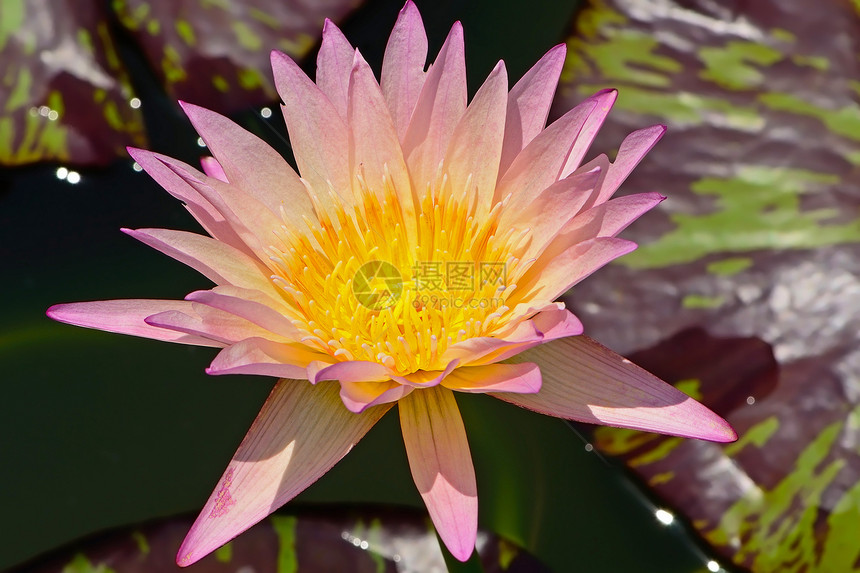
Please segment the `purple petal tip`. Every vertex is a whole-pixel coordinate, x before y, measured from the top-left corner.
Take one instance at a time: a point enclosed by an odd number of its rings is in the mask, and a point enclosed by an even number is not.
[[[45,313],[47,317],[52,319],[53,320],[58,320],[57,316],[57,311],[58,307],[63,306],[60,304],[56,304],[51,306],[47,309]]]

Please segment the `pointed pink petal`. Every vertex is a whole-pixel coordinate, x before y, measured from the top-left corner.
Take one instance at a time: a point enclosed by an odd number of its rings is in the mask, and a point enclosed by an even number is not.
[[[469,185],[469,192],[477,188],[478,210],[475,217],[487,215],[492,207],[505,128],[505,111],[507,103],[507,73],[503,62],[499,62],[478,91],[462,117],[455,130],[445,156],[445,168],[455,193],[459,193]]]
[[[192,564],[264,518],[308,487],[344,457],[390,407],[386,405],[375,407],[357,415],[345,409],[338,395],[338,385],[331,383],[314,386],[304,381],[284,379],[277,383],[211,496],[188,534],[177,555],[177,563],[183,567]]]
[[[460,363],[467,367],[492,363],[504,360],[537,344],[557,338],[581,334],[583,330],[581,322],[567,309],[554,308],[550,310],[545,310],[522,322],[510,333],[488,337],[479,337],[468,339],[450,346],[444,354],[444,359],[460,358]]]
[[[566,44],[560,44],[549,50],[517,83],[511,90],[508,97],[503,148],[500,161],[499,178],[503,175],[516,157],[545,126],[560,74],[564,63],[566,52]]]
[[[578,421],[651,431],[667,434],[723,442],[736,440],[737,436],[728,423],[701,404],[622,357],[585,336],[574,336],[538,346],[519,355],[518,360],[533,361],[540,365],[543,381],[542,390],[537,394],[492,394],[497,398],[544,414]]]
[[[173,196],[183,202],[185,206],[192,215],[211,236],[236,248],[248,254],[254,254],[216,208],[198,192],[163,162],[167,157],[144,150],[128,147],[128,152],[135,160],[153,179]]]
[[[221,347],[221,343],[201,337],[149,325],[144,321],[148,316],[169,310],[180,311],[190,311],[192,303],[184,301],[139,299],[129,299],[125,300],[116,300],[59,304],[51,306],[46,313],[48,317],[60,322],[90,328],[164,341],[193,345]]]
[[[663,125],[655,125],[629,134],[622,143],[615,160],[611,166],[605,180],[601,187],[597,205],[609,199],[626,179],[635,167],[663,136],[667,128]]]
[[[220,180],[227,183],[227,177],[222,167],[214,157],[209,156],[201,157],[201,166],[205,174],[209,176]]]
[[[259,291],[230,286],[219,286],[209,290],[196,291],[186,295],[186,300],[198,303],[228,312],[245,319],[265,329],[291,340],[298,341],[302,336],[291,320],[283,314],[284,305]]]
[[[513,331],[505,336],[486,336],[470,338],[447,347],[442,359],[449,360],[456,358],[465,366],[485,364],[496,362],[496,357],[501,352],[533,342],[538,342],[542,340],[542,334],[535,326],[533,320],[523,320]]]
[[[533,325],[542,335],[542,341],[547,341],[570,336],[581,334],[583,330],[583,325],[575,315],[565,308],[560,308],[553,310],[546,310],[539,313],[532,318]]]
[[[666,198],[658,193],[642,193],[616,198],[601,204],[575,216],[562,227],[558,235],[546,251],[560,251],[568,246],[585,240],[592,237],[614,237],[642,215],[663,201]]]
[[[267,330],[243,318],[227,312],[200,304],[192,303],[191,307],[185,311],[170,310],[154,314],[145,318],[145,322],[150,326],[173,330],[177,332],[198,336],[218,342],[220,346],[233,344],[248,338],[258,337],[280,342],[289,342],[293,340]]]
[[[345,119],[347,114],[347,109],[349,78],[353,63],[354,49],[342,32],[332,21],[326,18],[323,27],[321,44],[317,59],[316,83],[322,93],[326,95],[341,117]]]
[[[331,102],[288,55],[273,50],[271,57],[276,87],[284,103],[282,107],[291,143],[300,173],[310,184],[317,194],[318,199],[323,200],[328,195],[329,183],[345,204],[351,205],[353,201],[351,175],[349,171],[349,150],[347,126]]]
[[[479,366],[458,368],[442,382],[442,386],[457,391],[473,393],[502,392],[525,393],[538,393],[541,388],[541,373],[537,364],[531,363],[521,363],[519,364],[494,364]]]
[[[594,101],[595,105],[585,124],[580,132],[567,160],[562,172],[564,176],[576,170],[581,164],[584,157],[617,98],[618,92],[614,89],[606,89],[596,93],[585,101]]]
[[[420,198],[429,184],[435,182],[435,176],[456,127],[466,109],[467,95],[464,48],[462,25],[458,22],[453,26],[425,80],[403,141],[403,150],[409,167],[413,185]]]
[[[411,386],[405,386],[391,380],[372,382],[354,382],[342,380],[340,396],[344,404],[351,412],[360,413],[368,408],[376,405],[398,401],[415,389]]]
[[[273,241],[273,231],[280,228],[282,224],[280,218],[264,205],[237,187],[208,176],[184,163],[169,157],[159,156],[156,158],[182,179],[217,209],[246,247],[256,258],[267,257],[266,249]]]
[[[562,169],[569,152],[586,120],[593,109],[595,102],[587,100],[557,120],[535,137],[515,159],[497,186],[494,203],[510,195],[514,196],[522,195],[518,200],[532,200],[542,191],[560,179],[562,174]]]
[[[512,226],[518,229],[530,229],[531,241],[520,259],[527,260],[537,257],[570,219],[579,213],[588,203],[600,178],[600,168],[594,168],[576,172],[544,189],[535,197],[529,197],[525,194],[514,194],[501,215],[499,227],[503,229]]]
[[[539,274],[544,288],[549,288],[554,280],[561,280],[568,288],[613,258],[620,256],[636,248],[632,243],[616,243],[618,252],[614,255],[608,244],[602,244],[599,250],[584,246],[595,238],[614,237],[637,218],[661,202],[665,198],[657,193],[646,193],[617,198],[591,208],[573,217],[557,231],[557,235],[547,244],[538,244],[539,250],[534,252],[530,247],[528,253],[537,252],[538,259],[533,268],[524,275],[528,280],[522,278],[517,282],[522,294],[535,284],[534,280]],[[590,253],[589,258],[575,259],[586,252]],[[581,270],[577,271],[570,270],[571,265]],[[553,292],[560,294],[565,291],[557,289]],[[600,258],[605,256],[612,257],[607,260]],[[571,279],[563,282],[564,278]]]
[[[440,537],[454,557],[461,561],[467,560],[474,550],[477,530],[477,491],[473,466],[464,426],[453,393],[444,387],[436,387],[414,391],[398,402],[403,436],[412,475]]]
[[[310,378],[313,383],[329,380],[337,380],[343,382],[376,382],[390,379],[391,371],[381,364],[375,362],[351,360],[337,363],[319,370]]]
[[[656,192],[629,195],[613,199],[606,203],[607,207],[602,220],[602,224],[599,236],[616,236],[633,222],[666,199],[666,197]]]
[[[554,256],[547,256],[546,263],[539,259],[518,284],[518,290],[514,292],[510,302],[515,304],[522,300],[540,301],[545,300],[554,300],[573,286],[594,272],[615,259],[634,250],[638,245],[630,241],[612,237],[598,237],[574,245]]]
[[[381,79],[381,88],[391,114],[400,141],[404,140],[408,125],[425,80],[424,68],[427,60],[427,38],[419,11],[412,1],[408,0],[401,10],[387,44],[382,66]]]
[[[127,234],[181,262],[193,268],[217,284],[231,284],[240,287],[258,289],[270,295],[279,296],[269,279],[270,271],[255,259],[225,243],[203,236],[188,232],[164,229],[121,229]]]
[[[438,385],[457,367],[460,361],[459,359],[453,359],[448,362],[446,368],[442,371],[428,371],[420,370],[413,373],[401,376],[392,374],[391,379],[401,384],[418,388],[426,388]]]
[[[260,338],[248,338],[226,348],[219,353],[206,371],[212,375],[235,374],[247,374],[299,379],[307,379],[307,364],[317,360],[330,358],[301,344],[286,344]]]
[[[369,188],[375,190],[380,199],[384,199],[386,182],[392,185],[401,202],[408,240],[413,241],[417,239],[415,208],[411,183],[399,140],[386,103],[370,67],[356,50],[355,62],[350,75],[348,120],[349,130],[350,167],[353,172],[360,172]]]
[[[229,182],[263,205],[275,215],[283,211],[287,219],[287,225],[298,228],[304,225],[303,216],[314,217],[313,206],[305,188],[294,171],[282,156],[266,143],[227,118],[210,110],[180,101],[184,111],[223,169]],[[227,184],[216,177],[215,179],[226,188]]]

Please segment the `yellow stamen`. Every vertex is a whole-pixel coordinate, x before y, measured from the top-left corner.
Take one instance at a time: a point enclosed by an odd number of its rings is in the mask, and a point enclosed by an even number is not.
[[[336,212],[330,214],[314,199],[318,222],[306,221],[309,230],[303,233],[283,227],[275,231],[279,244],[271,247],[275,284],[280,288],[295,324],[307,336],[303,340],[339,360],[364,360],[382,363],[401,375],[422,370],[443,370],[442,356],[450,345],[472,337],[489,336],[504,325],[509,309],[505,301],[513,289],[509,279],[522,274],[521,259],[530,234],[497,227],[507,199],[494,205],[487,216],[475,217],[478,197],[469,180],[463,189],[452,189],[446,174],[439,173],[434,187],[428,187],[416,205],[414,244],[407,236],[406,212],[388,174],[383,179],[382,193],[369,189],[359,172],[359,195],[353,207],[343,204],[332,190],[327,190]]]

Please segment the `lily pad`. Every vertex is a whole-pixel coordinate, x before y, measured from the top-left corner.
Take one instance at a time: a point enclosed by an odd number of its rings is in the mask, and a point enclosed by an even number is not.
[[[630,0],[594,0],[575,19],[559,110],[599,89],[612,86],[621,89],[616,108],[601,133],[600,148],[617,145],[626,133],[648,123],[666,123],[670,131],[625,185],[626,192],[660,190],[669,200],[624,233],[643,246],[603,272],[599,280],[585,281],[567,297],[590,334],[623,353],[655,345],[690,367],[670,372],[669,380],[691,384],[720,372],[722,379],[697,388],[705,402],[727,417],[742,436],[737,444],[724,447],[634,436],[615,430],[599,430],[595,442],[607,452],[618,454],[725,557],[754,571],[860,571],[856,532],[860,527],[860,462],[857,449],[860,394],[860,112],[856,56],[860,48],[858,4],[823,0],[811,12],[801,0],[721,3],[664,0],[646,5]],[[776,380],[755,381],[743,360],[731,362],[712,337],[755,338],[771,346],[780,371]],[[690,327],[702,328],[700,346],[690,343],[689,332]],[[698,364],[686,364],[695,350]]]
[[[126,69],[118,56],[110,30],[108,14],[100,2],[4,0],[0,6],[0,165],[19,165],[42,161],[60,161],[78,164],[105,164],[125,152],[126,145],[146,145],[142,116],[136,105]]]
[[[231,2],[224,0],[183,0],[171,1],[131,0],[113,0],[113,6],[122,25],[126,27],[144,53],[172,99],[184,100],[218,111],[229,112],[253,105],[270,103],[279,100],[271,77],[270,52],[274,49],[281,50],[297,60],[308,54],[317,44],[324,19],[339,20],[359,4],[362,0],[251,0],[243,2]]]
[[[274,514],[196,564],[195,571],[212,573],[240,571],[318,572],[323,571],[347,571],[357,573],[394,573],[400,571],[444,571],[445,562],[435,533],[422,512],[375,507],[357,507],[352,509],[312,508],[297,512],[281,512]],[[66,572],[81,573],[89,572],[182,571],[174,562],[176,549],[193,521],[193,516],[159,520],[133,528],[124,528],[101,534],[13,570],[32,573]],[[483,531],[479,535],[480,563],[486,573],[548,573],[549,569],[512,542]]]

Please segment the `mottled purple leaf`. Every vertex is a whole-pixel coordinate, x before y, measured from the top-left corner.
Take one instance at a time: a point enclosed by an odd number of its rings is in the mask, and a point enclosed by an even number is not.
[[[4,0],[0,5],[0,165],[20,165],[43,161],[61,161],[76,164],[104,164],[124,153],[127,145],[146,145],[141,112],[130,104],[134,95],[125,69],[116,52],[103,3],[66,0]]]
[[[339,20],[359,4],[362,0],[247,0],[243,1],[207,0],[114,0],[113,5],[121,23],[130,31],[164,84],[171,98],[185,100],[217,111],[228,112],[252,105],[258,105],[278,100],[271,74],[269,53],[275,49],[285,52],[297,60],[305,56],[318,42],[324,19]]]
[[[192,569],[199,573],[227,573],[247,571],[294,573],[341,571],[353,573],[395,573],[399,571],[445,571],[445,564],[437,537],[423,512],[370,508],[360,512],[356,510],[328,510],[276,513],[194,565]],[[185,570],[175,564],[175,554],[193,520],[189,517],[162,520],[138,527],[107,532],[70,545],[13,571],[35,573],[62,571],[70,573],[100,572],[141,573]],[[480,560],[486,573],[540,573],[549,571],[539,561],[511,542],[489,533],[480,531],[478,541]]]
[[[634,174],[622,192],[659,191],[670,198],[622,235],[641,243],[640,249],[573,290],[566,299],[583,320],[589,334],[622,352],[650,346],[695,325],[711,336],[754,337],[771,345],[779,366],[778,380],[750,378],[747,364],[706,336],[693,345],[688,333],[660,347],[671,381],[694,377],[686,383],[732,422],[741,435],[739,443],[725,447],[600,429],[597,442],[605,450],[624,455],[626,462],[728,559],[757,571],[860,571],[860,510],[860,408],[860,72],[860,4],[834,0],[809,3],[802,0],[749,2],[594,0],[575,20],[558,110],[606,86],[620,88],[619,100],[595,147],[603,150],[618,146],[625,133],[649,123],[666,123],[670,131]]]

